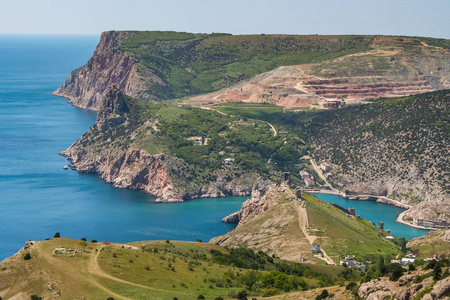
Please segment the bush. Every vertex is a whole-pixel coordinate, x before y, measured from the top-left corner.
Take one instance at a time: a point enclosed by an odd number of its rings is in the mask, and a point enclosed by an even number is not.
[[[30,253],[26,253],[23,258],[25,260],[30,260],[31,258],[31,257]]]
[[[58,232],[56,232],[53,237],[54,238],[60,238],[60,233]]]
[[[87,241],[88,240],[84,237],[79,240],[83,241]]]
[[[200,294],[201,295],[198,295],[197,299],[205,299],[205,297],[204,296]]]
[[[350,282],[348,285],[347,283],[346,290],[353,290],[353,288],[354,288],[358,285],[354,282]]]
[[[237,294],[237,298],[240,300],[247,300],[247,293],[244,289],[243,291],[241,291]]]
[[[264,293],[261,295],[264,297],[269,297],[274,296],[279,294],[279,291],[275,288],[268,288],[270,289],[266,289]]]
[[[223,297],[219,296],[214,299],[216,300],[224,300]],[[0,298],[0,300],[1,300],[1,299]]]
[[[323,290],[321,294],[315,297],[317,298],[314,299],[319,300],[326,299],[329,295],[328,291],[327,290]]]
[[[31,300],[42,300],[42,298],[36,295],[31,295]]]
[[[94,239],[90,241],[92,242],[90,243],[97,243],[98,241]]]

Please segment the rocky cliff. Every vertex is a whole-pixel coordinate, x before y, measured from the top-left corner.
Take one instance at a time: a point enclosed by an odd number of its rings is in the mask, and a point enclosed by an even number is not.
[[[101,178],[119,188],[123,188],[141,190],[157,197],[161,201],[176,202],[194,198],[209,197],[218,197],[228,195],[244,196],[250,194],[255,185],[265,186],[270,182],[253,170],[241,170],[226,164],[220,168],[204,170],[199,170],[198,166],[191,164],[174,154],[160,151],[151,154],[142,147],[143,139],[147,137],[153,138],[152,143],[160,142],[163,138],[161,130],[157,128],[157,123],[148,119],[149,115],[145,108],[136,104],[135,100],[123,94],[116,88],[112,86],[109,90],[100,107],[96,122],[84,136],[60,154],[66,155],[73,165],[74,169],[82,173],[98,174]],[[149,129],[158,135],[158,139],[153,136]],[[144,114],[145,118],[140,118],[140,113]],[[130,139],[134,140],[133,144]]]
[[[99,43],[91,59],[83,66],[73,71],[66,80],[64,84],[52,94],[63,97],[68,99],[71,104],[78,107],[94,110],[99,110],[103,99],[111,86],[115,86],[123,92],[129,95],[149,100],[155,99],[151,96],[141,94],[153,82],[163,84],[161,80],[156,76],[147,71],[140,71],[137,59],[118,49],[124,42],[133,35],[129,32],[124,32],[111,31],[102,33]]]

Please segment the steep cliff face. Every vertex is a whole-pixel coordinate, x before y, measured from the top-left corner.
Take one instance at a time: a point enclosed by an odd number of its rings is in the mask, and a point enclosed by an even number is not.
[[[111,86],[115,86],[123,92],[129,95],[144,98],[148,100],[152,99],[150,95],[145,96],[141,94],[152,81],[160,84],[164,84],[158,77],[146,71],[140,72],[137,59],[118,49],[133,34],[129,32],[110,31],[102,33],[99,43],[93,55],[87,64],[73,71],[62,86],[52,94],[63,97],[68,99],[71,104],[78,107],[94,110],[99,110],[103,99]]]
[[[157,121],[151,121],[145,106],[140,106],[131,98],[123,94],[117,88],[113,87],[109,89],[100,107],[96,122],[85,135],[62,153],[72,162],[73,168],[79,172],[98,174],[101,178],[119,188],[123,188],[141,190],[157,197],[161,201],[176,202],[194,198],[209,197],[218,197],[228,195],[244,196],[249,195],[255,185],[265,186],[271,182],[252,170],[243,170],[239,173],[235,167],[226,165],[222,168],[217,168],[206,174],[195,165],[190,164],[173,154],[169,154],[159,151],[151,154],[142,147],[144,137],[150,136],[153,143],[161,142],[163,136],[153,137],[151,130],[156,134],[162,133],[157,126]],[[198,172],[203,174],[204,178],[198,179]],[[162,104],[158,108],[166,108]],[[154,118],[159,119],[159,114]]]

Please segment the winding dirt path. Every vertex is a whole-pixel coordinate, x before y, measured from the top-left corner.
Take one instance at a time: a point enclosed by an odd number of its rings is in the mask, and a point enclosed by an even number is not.
[[[98,263],[98,258],[104,246],[102,246],[98,251],[98,252],[93,259],[91,259],[89,266],[89,271],[91,274],[111,280],[124,284],[149,290],[158,291],[166,293],[168,292],[168,290],[160,289],[147,286],[124,280],[113,276],[101,270],[101,269]],[[103,290],[110,293],[116,297],[121,299],[132,300],[132,299],[117,294],[103,286],[99,282],[95,282],[96,285]],[[174,291],[169,292],[173,294],[186,295],[193,296],[193,294]]]
[[[218,112],[219,114],[226,115],[230,115],[226,113],[225,113],[213,108],[205,106],[202,106],[199,108],[203,109]],[[267,123],[271,128],[271,130],[273,133],[274,138],[278,133],[275,127],[270,123],[266,121],[261,120],[257,120],[259,121]]]
[[[297,210],[298,214],[299,224],[300,228],[305,236],[308,240],[311,245],[312,245],[317,238],[317,236],[309,235],[306,229],[309,225],[307,213],[306,208],[305,208],[301,205],[299,205]],[[328,265],[336,265],[336,264],[326,253],[322,247],[321,251],[323,256],[317,255],[313,256],[315,257],[325,261]]]

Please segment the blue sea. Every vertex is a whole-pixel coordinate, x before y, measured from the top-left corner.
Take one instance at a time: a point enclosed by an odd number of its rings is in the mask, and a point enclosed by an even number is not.
[[[207,241],[211,238],[228,232],[234,226],[220,222],[223,217],[238,210],[246,197],[228,197],[216,199],[191,200],[185,203],[163,204],[154,203],[154,198],[140,192],[116,189],[93,175],[79,174],[75,171],[63,169],[67,159],[57,154],[67,148],[95,123],[96,113],[74,108],[63,99],[51,95],[65,80],[71,71],[85,64],[92,54],[99,40],[99,36],[26,36],[0,35],[0,261],[14,254],[29,240],[40,240],[51,237],[58,231],[64,237],[102,241],[127,242],[143,240],[166,239],[193,241],[198,238]],[[411,238],[425,233],[408,227],[400,232],[394,231],[395,223],[388,223],[388,218],[393,220],[400,211],[394,207],[382,205],[371,206],[372,211],[362,213],[356,204],[357,213],[366,217],[382,208],[387,217],[384,221],[394,234]],[[361,205],[374,205],[370,202],[361,202]]]
[[[29,240],[41,240],[53,236],[55,232],[60,232],[61,236],[79,239],[85,237],[89,240],[127,242],[142,240],[167,239],[194,241],[198,238],[207,241],[211,238],[228,232],[233,226],[220,222],[223,217],[239,209],[246,197],[229,197],[218,199],[205,199],[173,204],[159,204],[154,202],[154,198],[140,192],[116,189],[93,175],[85,175],[62,168],[68,161],[57,153],[66,149],[95,123],[96,113],[74,108],[63,99],[49,94],[63,83],[71,71],[85,64],[92,54],[99,40],[99,36],[14,36],[0,35],[0,261],[14,254]]]

